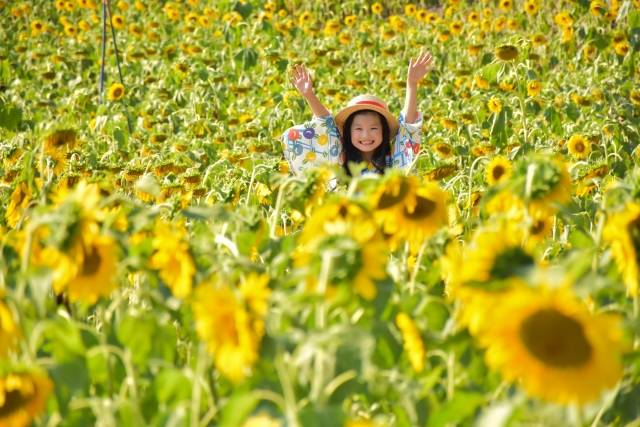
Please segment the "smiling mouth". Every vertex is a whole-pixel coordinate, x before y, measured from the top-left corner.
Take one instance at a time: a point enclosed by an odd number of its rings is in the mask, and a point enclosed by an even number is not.
[[[359,144],[366,146],[374,145],[375,142],[373,141],[359,141]]]

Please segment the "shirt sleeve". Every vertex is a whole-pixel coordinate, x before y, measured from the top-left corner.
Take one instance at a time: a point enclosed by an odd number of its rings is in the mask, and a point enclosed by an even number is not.
[[[410,166],[417,155],[420,149],[423,119],[422,114],[418,112],[418,119],[413,123],[407,123],[403,115],[399,115],[399,129],[393,142],[391,163],[393,167],[405,168]]]
[[[326,162],[339,164],[341,157],[341,145],[338,130],[332,115],[322,117],[314,117],[309,121],[303,124],[294,126],[285,131],[282,136],[283,147],[284,155],[290,166],[291,171],[296,175],[300,174],[306,169],[310,167],[314,167]]]

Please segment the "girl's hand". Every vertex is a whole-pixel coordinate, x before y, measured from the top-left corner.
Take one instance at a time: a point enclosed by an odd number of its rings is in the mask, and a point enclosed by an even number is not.
[[[425,52],[420,54],[414,61],[412,57],[410,60],[407,76],[407,84],[411,86],[416,86],[419,81],[433,68],[433,58],[429,52]]]
[[[314,94],[313,90],[313,86],[311,78],[308,72],[303,64],[298,64],[292,69],[290,74],[291,80],[293,84],[300,94],[306,98]]]

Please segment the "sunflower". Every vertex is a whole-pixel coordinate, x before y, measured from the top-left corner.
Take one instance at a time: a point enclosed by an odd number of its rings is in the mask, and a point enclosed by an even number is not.
[[[608,220],[604,230],[603,238],[610,244],[618,269],[622,275],[623,281],[627,289],[627,293],[632,296],[638,296],[638,285],[640,277],[639,273],[640,263],[640,204],[636,203],[629,203],[623,211],[612,214]]]
[[[371,10],[373,14],[377,15],[381,15],[381,14],[383,11],[383,7],[381,3],[377,2],[371,6]]]
[[[635,106],[640,106],[640,90],[631,90],[629,94],[629,98],[632,104],[637,105]]]
[[[533,16],[537,14],[539,10],[539,5],[537,1],[538,0],[527,0],[524,5],[525,12],[529,15]]]
[[[115,83],[110,86],[108,90],[107,95],[108,100],[113,101],[118,101],[122,99],[124,97],[125,93],[125,88],[122,84],[118,83]]]
[[[502,103],[498,98],[494,97],[492,97],[487,103],[487,107],[492,113],[497,114],[501,112],[502,110]]]
[[[376,281],[386,277],[387,248],[382,235],[370,214],[362,207],[346,200],[337,200],[317,208],[308,219],[298,241],[298,248],[294,255],[294,265],[308,269],[309,277],[306,283],[310,291],[320,285],[316,279],[326,267],[326,262],[331,262],[331,268],[327,278],[327,289],[316,289],[319,292],[329,296],[333,291],[335,285],[343,283],[351,286],[357,294],[368,300],[372,300],[377,294]],[[333,256],[326,258],[332,252]]]
[[[10,201],[5,213],[5,217],[10,227],[15,228],[32,200],[32,193],[29,185],[25,182],[20,182],[15,188],[10,197]]]
[[[204,282],[197,287],[192,305],[195,321],[195,328],[198,335],[206,344],[213,357],[216,368],[227,378],[234,383],[238,383],[245,379],[250,373],[259,356],[260,342],[264,333],[264,322],[261,317],[254,316],[245,308],[242,300],[234,293],[232,289],[219,283]]]
[[[617,55],[620,56],[625,56],[630,50],[630,45],[628,41],[624,40],[624,41],[617,43],[614,44],[614,49]]]
[[[554,216],[546,215],[543,212],[529,217],[528,221],[524,222],[525,228],[525,232],[526,246],[531,250],[535,248],[539,244],[543,242],[550,237],[553,228]]]
[[[32,425],[33,421],[37,417],[44,411],[47,400],[51,392],[53,385],[49,378],[39,372],[33,370],[17,369],[4,366],[0,366],[0,426],[25,427]]]
[[[583,136],[577,134],[571,136],[567,144],[568,152],[574,157],[580,159],[584,159],[588,157],[591,151],[591,142]]]
[[[512,166],[510,161],[506,158],[502,156],[496,156],[488,164],[485,169],[485,179],[489,185],[495,185],[501,183],[505,181],[511,176],[512,170]]]
[[[529,157],[526,161],[519,162],[514,173],[517,178],[513,181],[515,185],[513,189],[523,201],[528,203],[530,212],[540,211],[549,214],[554,214],[559,205],[567,203],[571,198],[571,178],[564,163],[558,160],[547,157],[539,156]]]
[[[513,1],[511,0],[500,0],[499,4],[499,8],[503,11],[510,11],[513,5]]]
[[[179,298],[186,298],[191,294],[192,288],[192,280],[195,273],[195,265],[189,250],[189,245],[187,239],[187,231],[182,224],[172,224],[159,221],[155,227],[155,234],[152,245],[155,251],[149,261],[151,268],[159,270],[160,277],[169,287],[174,295]]]
[[[451,157],[453,154],[453,148],[450,144],[443,142],[439,142],[439,143],[434,144],[433,149],[438,156],[444,159]]]
[[[417,374],[424,370],[425,358],[426,354],[423,341],[420,332],[409,315],[401,312],[396,315],[396,324],[402,334],[403,346],[412,367]]]
[[[497,57],[504,61],[512,61],[518,57],[518,50],[515,46],[511,45],[502,45],[496,49],[495,53]]]
[[[506,380],[520,383],[529,395],[561,404],[583,404],[598,398],[603,391],[615,385],[622,375],[621,354],[624,350],[620,320],[617,316],[609,314],[593,314],[566,289],[539,287],[535,289],[517,288],[505,294],[491,312],[489,321],[479,337],[480,344],[486,348],[485,356],[488,366],[499,371]]]
[[[12,312],[9,306],[0,298],[0,357],[5,357],[9,351],[15,348],[16,343],[19,336],[19,330]],[[0,295],[1,297],[1,290]]]
[[[527,95],[533,97],[533,96],[537,96],[540,94],[542,86],[540,81],[536,80],[531,80],[527,85]]]

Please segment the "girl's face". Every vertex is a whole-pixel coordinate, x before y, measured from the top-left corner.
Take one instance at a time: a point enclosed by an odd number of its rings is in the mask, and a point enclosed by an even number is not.
[[[373,112],[366,112],[358,114],[354,117],[350,131],[351,133],[351,139],[353,146],[363,153],[371,153],[382,144],[383,138],[383,129],[379,115]]]

